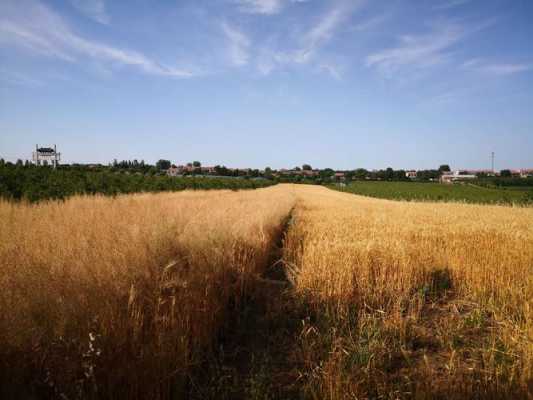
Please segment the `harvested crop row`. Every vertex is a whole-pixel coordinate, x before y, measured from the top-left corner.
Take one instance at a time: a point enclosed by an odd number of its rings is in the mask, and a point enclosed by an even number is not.
[[[277,187],[247,192],[186,192],[175,194],[140,194],[115,198],[93,197],[76,197],[63,202],[51,202],[34,205],[0,202],[0,288],[0,393],[1,397],[34,395],[73,398],[167,398],[183,392],[187,374],[202,360],[224,323],[230,306],[235,307],[246,293],[252,278],[265,267],[272,247],[293,204],[292,193]]]
[[[296,191],[298,198],[292,224],[285,242],[285,259],[293,274],[296,293],[308,311],[301,336],[302,376],[306,377],[304,391],[309,397],[333,399],[350,398],[503,398],[524,398],[531,389],[533,372],[533,208],[397,202],[366,198],[327,190],[319,187],[299,187]]]

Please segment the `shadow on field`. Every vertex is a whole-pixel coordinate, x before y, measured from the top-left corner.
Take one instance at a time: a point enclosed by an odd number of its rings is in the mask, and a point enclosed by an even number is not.
[[[284,399],[298,397],[298,370],[297,343],[303,317],[299,315],[294,305],[295,301],[291,293],[291,285],[283,260],[283,240],[292,220],[290,214],[280,232],[279,237],[272,250],[269,265],[261,276],[256,276],[250,283],[244,300],[238,305],[233,304],[228,314],[233,316],[227,323],[225,328],[219,337],[213,356],[190,377],[189,394],[191,399]]]

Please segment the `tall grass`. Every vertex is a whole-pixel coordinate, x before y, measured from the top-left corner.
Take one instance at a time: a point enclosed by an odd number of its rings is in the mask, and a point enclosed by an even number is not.
[[[353,196],[317,187],[300,187],[294,220],[285,241],[286,262],[293,272],[296,293],[306,308],[308,317],[303,321],[300,345],[306,396],[319,399],[365,398],[522,398],[533,395],[533,208],[397,202]]]
[[[115,198],[93,197],[75,197],[63,202],[47,202],[34,205],[0,202],[0,397],[125,398],[167,398],[180,396],[187,391],[188,374],[200,364],[225,322],[231,307],[237,307],[253,279],[266,265],[271,249],[293,204],[293,196],[287,191],[275,187],[251,192],[186,192],[175,194],[140,194]]]

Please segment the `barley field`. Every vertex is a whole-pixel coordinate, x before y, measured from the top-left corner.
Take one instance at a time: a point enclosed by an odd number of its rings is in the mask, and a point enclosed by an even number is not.
[[[115,198],[75,197],[66,201],[32,204],[0,202],[0,394],[2,398],[110,398],[379,399],[531,398],[533,394],[533,207],[401,202],[362,197],[317,186],[281,185],[247,192],[218,191],[128,195]]]

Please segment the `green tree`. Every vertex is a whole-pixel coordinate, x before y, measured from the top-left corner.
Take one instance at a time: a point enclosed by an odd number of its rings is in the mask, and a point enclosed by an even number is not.
[[[333,169],[329,168],[325,168],[319,172],[319,175],[323,178],[334,176],[335,172]]]
[[[311,165],[307,164],[303,164],[302,166],[302,170],[307,171],[313,170],[312,169]]]
[[[354,177],[357,179],[364,179],[369,176],[369,171],[365,169],[361,168],[359,168],[354,171]]]
[[[445,172],[450,172],[451,170],[450,166],[446,164],[442,165],[441,165],[438,170],[441,174]]]
[[[201,162],[199,161],[193,161],[192,166],[193,164],[193,167],[197,168],[201,167]]]
[[[504,169],[506,170],[501,170],[500,172],[500,176],[503,177],[512,177],[512,174],[510,170],[508,169]]]
[[[161,159],[157,161],[156,166],[159,170],[166,170],[170,168],[171,167],[171,163],[169,160],[165,160]]]

